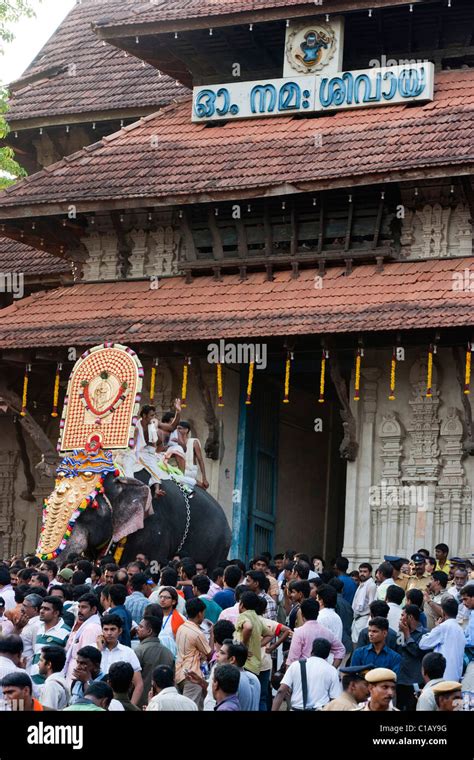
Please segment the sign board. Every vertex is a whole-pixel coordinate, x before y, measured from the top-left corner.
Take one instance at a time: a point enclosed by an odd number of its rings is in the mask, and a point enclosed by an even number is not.
[[[335,17],[330,21],[321,17],[311,20],[290,23],[286,30],[283,78],[247,82],[237,81],[216,85],[195,87],[193,93],[193,122],[200,122],[321,112],[371,106],[380,106],[410,102],[433,100],[434,84],[434,64],[426,61],[416,62],[409,61],[392,67],[376,68],[354,71],[343,71],[344,17]]]
[[[343,72],[331,77],[317,75],[248,82],[236,82],[213,86],[194,88],[193,107],[193,121],[198,122],[308,113],[338,110],[361,107],[374,106],[433,100],[434,88],[434,63],[421,62],[407,65]]]

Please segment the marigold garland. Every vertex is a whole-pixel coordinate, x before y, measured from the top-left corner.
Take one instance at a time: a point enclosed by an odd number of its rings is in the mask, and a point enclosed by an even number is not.
[[[191,362],[191,359],[186,359],[183,368],[182,391],[181,395],[182,401],[181,405],[183,409],[187,407],[187,392],[188,380],[189,366]]]
[[[251,362],[249,365],[249,370],[247,390],[247,395],[245,405],[251,405],[251,397],[253,385],[254,373],[255,363]]]
[[[396,366],[397,362],[396,357],[396,352],[394,348],[393,350],[391,362],[390,385],[390,389],[389,400],[395,400],[396,373]]]
[[[153,401],[155,397],[156,379],[157,372],[158,360],[155,360],[154,364],[153,364],[151,372],[150,389],[150,399],[151,403]]]
[[[470,392],[471,368],[471,360],[472,356],[471,351],[471,344],[469,343],[467,347],[466,354],[465,380],[464,394],[468,395]]]
[[[291,372],[291,362],[293,358],[293,354],[288,351],[285,370],[285,377],[284,396],[283,403],[289,403],[290,376]]]
[[[27,401],[28,385],[29,379],[30,365],[26,365],[25,370],[23,386],[22,402],[22,406],[20,416],[24,417],[27,413]]]
[[[321,362],[320,383],[320,390],[319,403],[325,403],[325,382],[326,366],[326,362],[329,356],[328,351],[323,351]]]
[[[55,382],[53,396],[53,410],[50,416],[54,418],[58,417],[59,387],[60,389],[60,375],[62,368],[62,364],[58,363],[55,378]]]
[[[222,364],[218,363],[217,366],[217,383],[218,405],[220,408],[224,407],[223,390]]]
[[[355,371],[354,394],[354,400],[359,402],[360,398],[360,388],[361,366],[362,350],[359,348],[357,352],[355,367]]]
[[[432,385],[433,363],[433,348],[434,347],[430,346],[428,354],[427,375],[427,381],[426,385],[427,385],[426,397],[431,399],[432,395]]]

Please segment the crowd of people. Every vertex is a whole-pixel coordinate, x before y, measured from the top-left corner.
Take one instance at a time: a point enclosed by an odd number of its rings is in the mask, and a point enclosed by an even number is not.
[[[436,711],[473,709],[474,675],[474,572],[469,559],[450,558],[446,544],[437,545],[434,556],[422,548],[409,559],[387,555],[377,568],[365,561],[349,573],[349,561],[341,556],[326,564],[323,559],[288,550],[284,554],[256,556],[249,564],[234,558],[211,569],[189,557],[179,556],[161,566],[141,553],[125,567],[119,567],[109,555],[97,565],[77,555],[62,567],[58,561],[41,561],[33,555],[0,562],[0,706],[5,710],[48,711],[350,711]]]

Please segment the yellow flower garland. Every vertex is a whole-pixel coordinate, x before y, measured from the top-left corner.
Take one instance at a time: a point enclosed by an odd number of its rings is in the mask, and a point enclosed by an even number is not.
[[[356,401],[360,400],[360,388],[361,366],[361,355],[362,357],[361,349],[358,349],[356,360],[355,370],[354,395],[354,400]]]
[[[151,403],[154,400],[155,396],[156,383],[157,367],[157,363],[155,360],[155,364],[152,367],[151,373],[150,388],[150,399]]]
[[[62,364],[58,364],[56,372],[54,389],[53,398],[53,410],[50,416],[54,418],[58,417],[58,410],[57,412],[58,406],[59,397],[60,377],[60,372],[62,368]]]
[[[471,350],[471,346],[469,343],[466,352],[465,382],[464,394],[468,395],[470,392],[471,368],[471,361],[472,357]]]
[[[391,364],[390,385],[390,389],[389,400],[395,400],[395,395],[396,373],[396,355],[394,350],[392,355]]]
[[[224,407],[223,392],[223,383],[222,370],[222,366],[219,362],[217,365],[217,383],[218,405],[220,408]]]
[[[325,403],[324,393],[325,395],[325,382],[326,364],[326,360],[328,356],[328,352],[324,351],[323,352],[321,363],[320,384],[320,390],[319,403]]]
[[[432,384],[433,362],[433,350],[431,346],[430,347],[428,354],[427,377],[427,386],[426,397],[431,399],[432,395]]]
[[[247,396],[245,404],[247,405],[251,405],[251,397],[253,385],[254,373],[254,369],[255,365],[253,361],[249,365],[249,372],[247,390]]]
[[[183,367],[182,393],[181,395],[182,401],[181,405],[183,409],[187,407],[186,399],[187,401],[187,396],[188,374],[188,367],[189,361],[185,359],[185,363]]]
[[[289,352],[286,363],[285,376],[284,398],[283,403],[289,403],[289,392],[290,384],[291,362],[291,356]]]
[[[27,366],[25,369],[24,381],[23,384],[22,407],[21,411],[20,416],[24,417],[27,413],[27,399],[28,383],[29,379],[28,376],[29,370]]]

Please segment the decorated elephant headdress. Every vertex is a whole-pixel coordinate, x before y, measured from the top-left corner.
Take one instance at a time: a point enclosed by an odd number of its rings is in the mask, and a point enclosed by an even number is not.
[[[75,364],[69,380],[60,427],[58,450],[63,457],[57,469],[54,492],[44,501],[42,527],[36,554],[43,560],[56,558],[66,547],[77,519],[85,509],[98,507],[97,497],[104,491],[104,479],[110,474],[120,475],[114,461],[113,451],[122,451],[133,444],[133,430],[137,420],[141,395],[143,368],[135,352],[124,346],[111,343],[106,343],[85,352]]]

